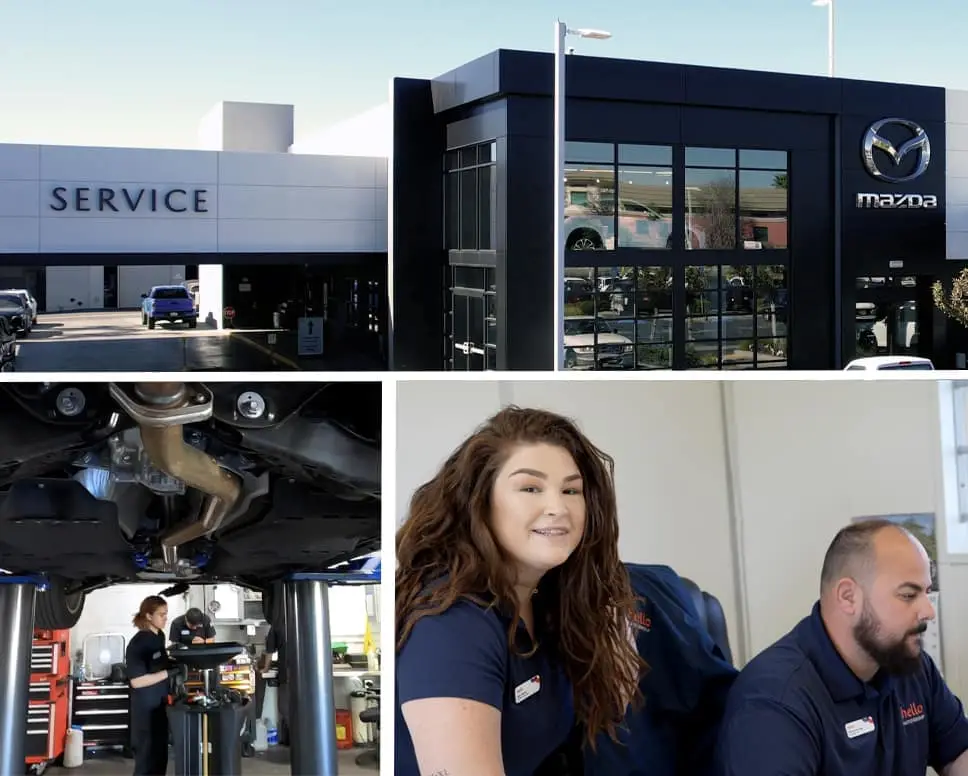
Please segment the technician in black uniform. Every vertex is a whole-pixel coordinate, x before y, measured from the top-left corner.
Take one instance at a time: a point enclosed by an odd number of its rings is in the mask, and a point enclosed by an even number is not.
[[[210,618],[197,608],[193,607],[187,610],[184,615],[175,618],[172,622],[169,634],[169,639],[172,643],[189,646],[194,644],[211,643],[215,641],[216,631]]]
[[[167,704],[169,692],[169,678],[180,674],[184,677],[184,667],[171,662],[166,651],[165,629],[168,612],[167,602],[159,596],[149,596],[143,600],[132,622],[139,632],[130,640],[126,650],[125,666],[131,692],[130,734],[135,763],[134,776],[165,776],[167,771],[169,734],[167,714]]]

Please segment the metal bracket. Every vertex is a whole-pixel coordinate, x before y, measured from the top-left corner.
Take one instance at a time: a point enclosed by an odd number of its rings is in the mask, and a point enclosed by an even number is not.
[[[380,573],[355,572],[350,571],[344,572],[304,573],[294,573],[284,578],[286,582],[299,582],[303,581],[322,582],[335,585],[364,584],[380,584]]]
[[[0,585],[33,585],[37,587],[40,592],[45,592],[50,585],[45,575],[39,574],[26,574],[24,575],[0,575]]]

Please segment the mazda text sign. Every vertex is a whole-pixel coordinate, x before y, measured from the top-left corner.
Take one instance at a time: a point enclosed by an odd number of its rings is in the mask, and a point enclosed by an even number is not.
[[[860,193],[855,196],[857,208],[882,209],[933,209],[938,207],[938,199],[936,195],[907,194],[888,194]]]

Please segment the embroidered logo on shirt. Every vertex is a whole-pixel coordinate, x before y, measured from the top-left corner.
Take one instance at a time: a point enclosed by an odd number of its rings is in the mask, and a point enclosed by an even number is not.
[[[652,623],[651,618],[641,611],[637,611],[632,614],[633,626],[637,631],[651,632]]]
[[[906,726],[923,720],[926,718],[924,706],[919,703],[915,702],[899,708],[902,720],[902,725]]]

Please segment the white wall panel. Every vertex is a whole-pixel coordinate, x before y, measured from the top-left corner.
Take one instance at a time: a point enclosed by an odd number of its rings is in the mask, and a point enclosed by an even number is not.
[[[374,189],[273,186],[264,185],[260,186],[222,186],[219,192],[221,215],[222,219],[273,220],[309,220],[328,221],[351,220],[374,220],[385,215],[376,211]]]
[[[50,182],[69,180],[84,181],[113,181],[117,183],[140,183],[144,181],[154,181],[171,185],[207,185],[216,183],[218,179],[217,155],[206,151],[82,147],[64,146],[42,146],[40,154],[40,180]]]
[[[38,180],[40,176],[40,146],[20,144],[0,144],[0,180]]]
[[[387,159],[367,157],[326,157],[277,153],[248,153],[12,145],[0,145],[0,253],[27,252],[75,253],[176,252],[297,252],[386,251]],[[126,207],[121,188],[167,191],[175,187],[189,192],[178,204],[189,204],[188,212],[169,212],[160,204],[152,212],[147,193],[135,213]],[[51,210],[54,187],[67,187],[69,198],[76,187],[90,188],[89,211],[77,211],[73,203],[64,211]],[[117,190],[114,200],[120,211],[97,209],[97,188]],[[190,209],[193,189],[206,189],[205,213]]]
[[[118,281],[117,304],[119,308],[139,308],[142,303],[141,295],[147,293],[154,285],[181,285],[185,279],[185,265],[157,265],[139,266],[123,265],[118,267]]]
[[[965,221],[965,212],[968,208],[968,91],[947,89],[946,94],[946,146],[945,150],[946,164],[946,258],[956,260],[968,260],[968,225]]]
[[[366,252],[376,250],[378,222],[370,220],[358,221],[331,221],[279,220],[270,222],[249,220],[230,220],[223,218],[218,221],[218,245],[221,252],[294,252],[314,250],[324,250],[336,252]]]
[[[30,218],[18,217],[0,217],[0,254],[9,253],[35,253],[39,251],[40,237],[40,219],[35,217]]]
[[[37,217],[38,203],[40,196],[40,184],[35,180],[14,180],[10,181],[0,180],[0,218],[11,217]]]
[[[77,253],[186,252],[214,252],[218,250],[217,236],[218,232],[217,223],[214,219],[196,220],[105,218],[83,218],[42,219],[40,249],[41,253]]]

